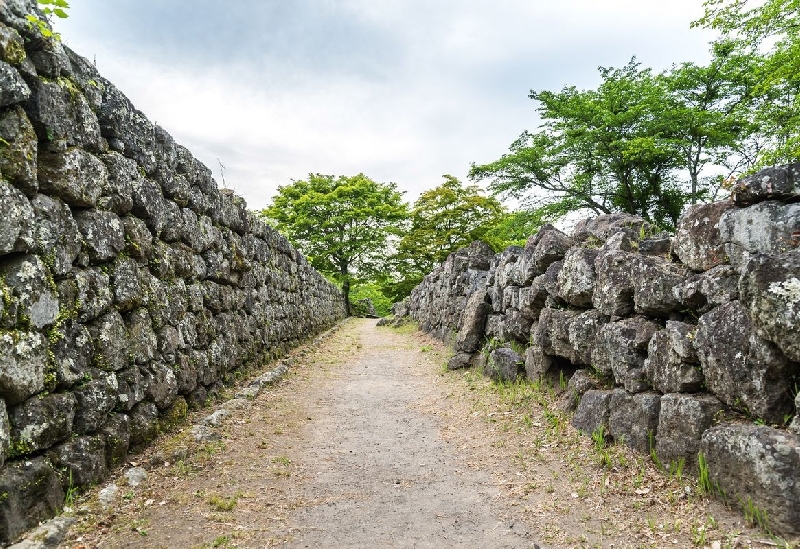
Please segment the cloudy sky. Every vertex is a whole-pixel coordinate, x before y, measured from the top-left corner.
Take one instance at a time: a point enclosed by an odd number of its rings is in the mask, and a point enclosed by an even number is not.
[[[220,161],[224,167],[225,185],[246,198],[251,209],[264,208],[278,187],[313,172],[338,175],[366,174],[379,182],[396,182],[411,202],[420,192],[438,185],[446,172],[465,180],[471,162],[485,163],[499,157],[523,130],[537,127],[536,103],[528,98],[529,90],[559,89],[564,86],[593,87],[598,85],[597,66],[623,66],[634,54],[644,64],[661,70],[678,61],[706,61],[709,33],[688,27],[703,11],[699,0],[249,0],[71,0],[70,19],[55,22],[66,44],[91,61],[153,121],[161,125],[213,170],[221,186]]]

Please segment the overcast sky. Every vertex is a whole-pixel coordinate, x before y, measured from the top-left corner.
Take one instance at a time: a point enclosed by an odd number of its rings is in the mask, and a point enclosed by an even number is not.
[[[709,33],[688,27],[703,11],[699,0],[241,0],[70,0],[69,19],[55,22],[66,44],[88,59],[145,113],[213,170],[221,186],[219,161],[225,166],[225,185],[236,190],[254,210],[266,206],[278,187],[313,173],[351,175],[362,172],[380,182],[395,182],[412,202],[421,191],[437,186],[446,172],[465,180],[471,162],[486,163],[499,157],[523,130],[537,128],[536,103],[527,97],[530,90],[595,87],[599,82],[597,66],[623,66],[634,54],[645,65],[661,70],[678,61],[707,61]]]

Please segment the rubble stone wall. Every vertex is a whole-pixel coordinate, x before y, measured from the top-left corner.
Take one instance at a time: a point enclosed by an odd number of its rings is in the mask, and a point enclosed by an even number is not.
[[[60,510],[68,484],[77,487],[97,484],[130,450],[145,444],[157,434],[160,427],[185,415],[187,407],[204,403],[230,377],[258,359],[277,355],[346,316],[339,290],[318,274],[286,240],[247,210],[244,199],[216,186],[210,171],[160,127],[152,123],[90,63],[55,40],[42,40],[24,18],[36,8],[33,0],[0,1],[0,432],[0,545]]]
[[[546,225],[522,247],[511,247],[496,255],[480,242],[453,254],[427,277],[395,311],[418,320],[421,328],[455,345],[450,368],[480,365],[489,376],[504,380],[526,377],[533,380],[561,372],[572,375],[565,404],[576,411],[572,423],[589,434],[602,425],[610,436],[646,453],[653,447],[661,463],[683,462],[696,472],[700,452],[708,463],[710,478],[731,502],[764,511],[774,532],[800,535],[800,327],[800,163],[766,170],[737,182],[730,200],[692,206],[681,219],[675,234],[657,233],[641,218],[619,213],[580,222],[570,235]],[[502,343],[517,342],[517,352]]]

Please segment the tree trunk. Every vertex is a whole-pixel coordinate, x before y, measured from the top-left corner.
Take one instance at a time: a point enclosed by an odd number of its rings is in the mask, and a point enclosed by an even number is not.
[[[345,276],[343,281],[342,288],[343,297],[345,306],[346,314],[349,318],[352,314],[349,297],[350,289],[350,282],[349,277]]]

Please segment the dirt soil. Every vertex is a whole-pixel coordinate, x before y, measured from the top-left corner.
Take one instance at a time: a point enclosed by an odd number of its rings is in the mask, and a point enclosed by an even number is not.
[[[79,497],[73,505],[78,521],[61,547],[75,549],[101,548],[366,547],[686,547],[767,547],[776,542],[745,526],[743,516],[696,492],[696,481],[677,470],[665,475],[647,458],[620,446],[605,447],[576,432],[555,405],[558,390],[529,384],[497,386],[473,371],[449,372],[443,367],[451,352],[439,342],[413,330],[376,327],[374,320],[349,319],[317,344],[295,350],[288,375],[236,409],[220,425],[221,440],[196,442],[189,424],[164,436],[144,453],[136,455],[105,484]],[[137,465],[149,471],[145,482],[133,488],[123,474]],[[99,490],[113,483],[120,488],[114,499],[101,504]],[[214,409],[191,413],[189,421],[198,422]]]

